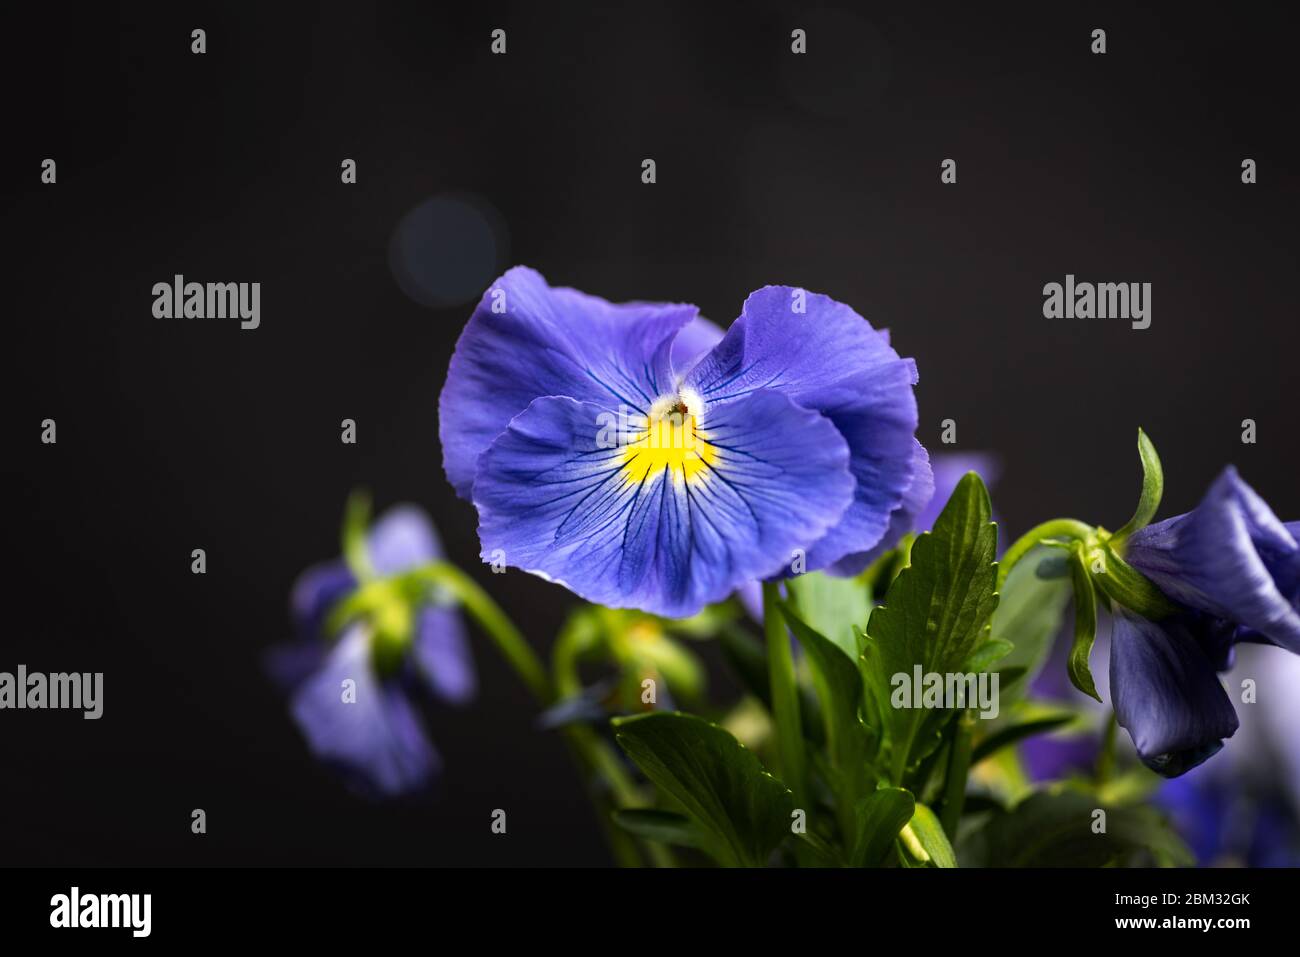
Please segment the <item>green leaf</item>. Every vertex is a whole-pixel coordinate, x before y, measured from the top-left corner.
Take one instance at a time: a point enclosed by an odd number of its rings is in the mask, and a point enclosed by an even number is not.
[[[918,803],[904,833],[904,840],[912,854],[923,862],[927,861],[940,868],[953,868],[958,866],[955,853],[937,817],[928,806]],[[911,841],[906,836],[910,830]],[[918,847],[923,854],[917,852]]]
[[[913,817],[916,805],[912,794],[904,789],[884,787],[860,800],[856,807],[856,832],[850,854],[850,865],[856,867],[872,867],[880,865],[893,846],[901,830]]]
[[[1143,806],[1102,806],[1096,796],[1070,789],[1053,792],[1039,792],[1027,798],[1009,812],[996,814],[961,843],[961,860],[965,866],[1014,867],[1097,867],[1113,865],[1186,866],[1193,862],[1190,852],[1154,809]]]
[[[849,791],[849,805],[862,789],[869,769],[867,763],[869,744],[867,730],[858,716],[862,690],[862,679],[852,660],[828,639],[807,625],[785,601],[778,605],[788,625],[805,651],[814,679],[813,684],[821,705],[831,763],[840,779],[838,783]]]
[[[1001,669],[1018,667],[1026,669],[1026,685],[1039,673],[1047,660],[1059,631],[1070,594],[1069,578],[1043,578],[1042,567],[1044,562],[1059,555],[1064,560],[1067,556],[1058,550],[1040,547],[1029,552],[1013,569],[1003,584],[998,605],[992,618],[991,633],[994,639],[1010,641],[1014,648],[1001,663]],[[1007,684],[1004,680],[1002,687],[1003,701],[1007,700]]]
[[[1138,448],[1143,470],[1143,481],[1139,502],[1131,519],[1112,536],[1116,541],[1117,547],[1133,533],[1149,524],[1157,511],[1163,494],[1163,474],[1161,462],[1153,444],[1143,430],[1139,428],[1138,437]]]
[[[991,503],[980,477],[971,471],[962,479],[931,531],[920,536],[912,546],[911,563],[890,586],[884,605],[876,608],[869,619],[861,664],[871,703],[888,735],[892,783],[901,785],[906,769],[936,745],[935,731],[951,716],[952,711],[931,711],[921,707],[892,707],[891,687],[894,674],[910,678],[918,664],[925,675],[959,673],[968,660],[988,640],[987,627],[996,606],[996,526],[991,523]]]
[[[700,718],[675,712],[663,712],[613,719],[616,741],[651,781],[680,804],[706,837],[705,849],[726,866],[764,866],[772,851],[790,831],[793,803],[790,790],[764,769],[757,757],[723,729]]]
[[[641,838],[685,847],[698,848],[702,842],[701,837],[692,821],[684,815],[668,811],[649,809],[622,809],[613,812],[613,820],[623,829]]]
[[[993,665],[1006,658],[1014,648],[1010,641],[999,639],[993,639],[980,646],[962,666],[963,672],[973,672],[978,673],[992,670]]]
[[[800,843],[802,851],[810,857],[815,866],[829,868],[842,866],[842,862],[835,848],[829,844],[819,836],[811,832],[803,832],[796,835]],[[805,866],[801,860],[801,866]]]
[[[1076,720],[1076,714],[1069,712],[1062,712],[1004,727],[980,741],[973,749],[971,760],[972,766],[1002,749],[1031,736],[1060,728]]]
[[[1070,567],[1074,590],[1075,608],[1075,624],[1073,641],[1069,655],[1067,669],[1070,680],[1077,689],[1100,702],[1102,700],[1097,692],[1090,668],[1090,653],[1095,640],[1097,623],[1096,600],[1092,579],[1086,566],[1082,544],[1076,544],[1071,553]]]
[[[808,626],[840,648],[851,662],[856,662],[860,651],[853,628],[865,629],[872,607],[870,588],[858,578],[837,578],[818,572],[810,572],[788,581],[785,586],[792,597],[794,606]]]

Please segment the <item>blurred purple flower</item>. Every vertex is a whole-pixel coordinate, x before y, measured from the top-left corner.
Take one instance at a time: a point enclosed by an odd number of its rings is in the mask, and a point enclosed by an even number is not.
[[[476,681],[463,624],[457,610],[440,606],[432,596],[411,609],[411,638],[397,663],[376,661],[376,632],[364,618],[349,623],[331,645],[324,625],[331,610],[362,587],[342,558],[308,568],[294,583],[290,605],[300,640],[273,648],[266,658],[269,673],[290,695],[290,711],[315,757],[340,770],[354,790],[374,797],[392,797],[421,789],[432,781],[441,763],[410,697],[422,684],[445,701],[460,705],[475,695]],[[420,508],[408,505],[391,508],[371,528],[367,536],[368,557],[379,582],[440,558],[442,552],[434,528]]]

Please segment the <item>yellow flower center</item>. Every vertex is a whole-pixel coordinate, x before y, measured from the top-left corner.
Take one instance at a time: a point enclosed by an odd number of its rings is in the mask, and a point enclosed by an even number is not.
[[[694,396],[673,396],[656,401],[647,416],[644,430],[632,432],[623,450],[623,466],[626,479],[629,483],[639,483],[666,471],[688,481],[707,469],[718,457],[718,448],[709,442],[708,433],[700,427],[700,404]]]

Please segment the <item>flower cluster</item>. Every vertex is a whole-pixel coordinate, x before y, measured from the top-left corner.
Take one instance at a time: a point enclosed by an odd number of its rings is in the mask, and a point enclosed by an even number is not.
[[[687,304],[615,303],[548,283],[522,266],[493,282],[461,333],[438,404],[446,478],[478,512],[480,557],[557,582],[592,604],[575,609],[554,642],[549,671],[508,618],[468,576],[443,560],[431,522],[414,506],[395,507],[376,523],[350,508],[342,559],[308,569],[293,587],[292,606],[301,641],[276,650],[270,666],[290,691],[290,710],[313,752],[371,795],[396,796],[427,786],[439,766],[412,696],[422,686],[454,704],[470,699],[476,686],[460,614],[467,611],[525,682],[543,710],[538,726],[565,735],[604,820],[618,823],[611,847],[626,863],[673,863],[673,846],[722,864],[936,865],[1030,863],[1017,849],[1083,854],[1085,863],[1183,863],[1189,856],[1148,807],[1119,806],[1114,838],[1056,849],[1039,834],[1071,834],[1099,803],[1136,790],[1109,786],[1116,760],[1176,778],[1218,752],[1240,723],[1220,678],[1242,642],[1300,652],[1300,522],[1285,522],[1229,467],[1192,511],[1153,524],[1165,481],[1153,444],[1138,433],[1145,480],[1135,516],[1116,532],[1070,518],[1043,523],[1002,549],[985,482],[998,470],[991,455],[929,455],[917,438],[916,366],[850,307],[798,287],[767,286],[752,293],[725,332]],[[1071,592],[1076,624],[1064,671],[1076,688],[1114,710],[1109,734],[1072,754],[1077,766],[1094,765],[1091,784],[1023,793],[1040,760],[1021,739],[1078,723],[1078,712],[1045,713],[1027,689],[1049,652]],[[687,643],[717,640],[748,694],[718,725],[672,709],[705,704],[706,669]],[[977,820],[963,816],[969,774],[992,755],[1014,745],[1028,762],[1018,775],[981,769],[987,807]],[[923,676],[937,688],[990,687],[1004,699],[981,711],[962,693],[899,703],[890,690]],[[1108,680],[1099,693],[1089,665],[1100,612],[1111,620]],[[816,812],[815,829],[791,842],[790,818]],[[671,810],[647,810],[647,785],[671,797]],[[1117,758],[1114,727],[1125,728],[1135,747]],[[737,603],[763,625],[753,637]],[[1010,574],[1032,552],[1034,573]]]

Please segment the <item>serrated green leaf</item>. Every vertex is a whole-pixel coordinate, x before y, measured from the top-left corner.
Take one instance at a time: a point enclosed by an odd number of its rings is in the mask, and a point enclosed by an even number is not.
[[[917,803],[913,815],[906,827],[915,842],[908,847],[914,855],[938,868],[953,868],[958,866],[956,856],[938,818],[928,806]],[[917,845],[923,851],[923,855],[917,854]]]
[[[1092,578],[1086,565],[1082,545],[1076,545],[1071,554],[1070,569],[1074,589],[1075,611],[1075,627],[1067,668],[1070,680],[1077,689],[1100,702],[1101,698],[1096,690],[1090,667],[1090,653],[1095,640],[1097,624],[1096,599]]]
[[[676,712],[661,712],[613,720],[616,741],[649,779],[678,803],[706,836],[705,849],[727,866],[763,866],[773,850],[790,831],[793,802],[789,789],[764,769],[758,758],[725,730],[700,718]]]
[[[685,847],[698,848],[702,843],[701,836],[693,822],[684,815],[668,811],[649,809],[623,809],[614,811],[613,819],[617,825],[630,833],[642,838]]]
[[[879,866],[893,846],[901,830],[913,817],[915,810],[915,800],[911,793],[903,789],[886,787],[877,790],[858,802],[856,808],[856,832],[852,845],[849,862],[852,867],[870,867]]]
[[[855,627],[865,629],[872,607],[870,587],[858,578],[838,578],[818,572],[810,572],[789,580],[785,586],[792,597],[795,608],[809,627],[841,649],[851,662],[856,662],[860,650],[855,635]]]
[[[891,686],[894,675],[911,676],[918,665],[924,674],[956,674],[987,639],[986,628],[998,602],[995,590],[997,531],[991,520],[991,503],[981,479],[973,471],[962,478],[931,532],[922,534],[912,546],[911,563],[890,586],[885,604],[873,610],[867,629],[867,638],[860,661],[872,705],[888,734],[892,783],[901,785],[906,769],[923,756],[915,747],[920,742],[926,747],[951,713],[916,707],[892,707]]]

